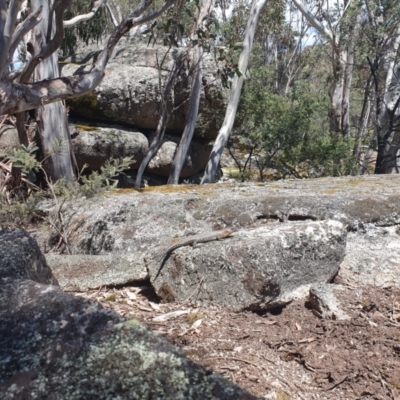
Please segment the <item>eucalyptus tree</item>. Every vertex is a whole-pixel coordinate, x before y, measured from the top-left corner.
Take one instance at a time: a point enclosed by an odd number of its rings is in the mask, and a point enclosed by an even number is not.
[[[289,94],[294,82],[298,79],[299,74],[304,63],[302,56],[305,38],[309,29],[308,25],[301,16],[298,11],[287,2],[283,0],[270,0],[267,7],[263,12],[260,18],[255,38],[255,45],[251,68],[254,72],[254,68],[267,68],[271,73],[269,78],[265,82],[273,93],[285,96]],[[258,63],[255,62],[256,54],[258,49]]]
[[[174,62],[174,65],[170,72],[166,83],[163,89],[161,99],[162,104],[159,116],[159,121],[154,136],[151,141],[148,151],[141,163],[137,172],[135,180],[135,188],[140,189],[144,172],[152,158],[154,157],[162,145],[167,124],[171,115],[174,110],[169,110],[168,103],[174,86],[187,58],[187,52],[183,51],[178,54]],[[160,73],[159,84],[161,89],[161,78]]]
[[[242,45],[242,49],[238,64],[238,70],[232,82],[231,91],[225,115],[224,120],[214,144],[202,179],[201,184],[214,182],[216,174],[220,161],[223,150],[226,146],[233,126],[239,102],[245,74],[247,73],[247,69],[257,25],[262,11],[268,0],[254,0],[250,11]]]
[[[190,36],[191,43],[194,43],[192,62],[192,81],[188,113],[187,114],[185,128],[175,155],[168,181],[169,184],[177,184],[193,137],[194,132],[199,109],[201,91],[202,87],[203,71],[203,63],[204,51],[201,38],[207,30],[207,22],[210,18],[214,4],[214,0],[202,0],[200,7],[196,11],[196,17],[193,24]]]
[[[397,1],[390,0],[384,2],[373,0],[364,0],[363,15],[360,34],[359,56],[362,60],[364,74],[368,73],[365,85],[365,90],[361,129],[358,140],[368,139],[365,127],[372,126],[373,134],[362,166],[361,173],[367,173],[369,163],[375,162],[375,173],[398,173],[400,169],[399,155],[400,143],[400,77],[399,73],[400,67],[399,61],[400,33],[400,11]],[[377,151],[376,161],[374,155]]]
[[[354,48],[358,33],[360,24],[360,16],[361,12],[360,3],[349,0],[338,2],[331,6],[329,2],[324,0],[315,2],[312,10],[300,0],[292,0],[294,4],[303,15],[312,27],[329,43],[331,51],[331,66],[332,82],[329,94],[331,102],[330,123],[332,132],[339,132],[347,136],[350,132],[350,92],[353,73],[354,59]]]
[[[75,4],[73,0],[32,0],[28,3],[18,0],[0,0],[0,115],[19,115],[20,120],[23,112],[36,109],[39,129],[47,163],[48,176],[54,180],[64,177],[72,180],[74,176],[67,127],[67,111],[62,101],[66,99],[81,96],[93,90],[102,80],[106,66],[116,45],[121,37],[137,26],[144,24],[158,17],[173,4],[175,0],[167,0],[156,8],[150,0],[145,0],[115,27],[106,41],[103,50],[88,72],[77,72],[71,76],[59,78],[57,62],[57,53],[64,37],[64,16],[67,10]],[[10,66],[15,51],[26,35],[32,31],[31,39],[27,46],[30,56],[21,72],[10,71]],[[95,15],[100,6],[107,2],[101,0],[92,3],[93,8],[87,18]],[[19,20],[22,7],[28,16]],[[58,102],[58,106],[46,109],[47,105]]]

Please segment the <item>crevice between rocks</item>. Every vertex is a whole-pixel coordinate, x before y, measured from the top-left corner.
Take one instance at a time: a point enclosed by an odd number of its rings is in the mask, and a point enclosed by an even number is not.
[[[257,220],[266,219],[273,220],[277,220],[283,223],[283,222],[304,221],[315,221],[319,220],[319,218],[313,215],[305,215],[293,214],[287,215],[279,214],[281,215],[273,214],[269,214],[267,215],[263,215],[257,216]]]

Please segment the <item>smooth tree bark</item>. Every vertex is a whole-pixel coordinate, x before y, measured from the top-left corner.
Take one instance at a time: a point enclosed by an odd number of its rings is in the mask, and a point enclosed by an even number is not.
[[[79,23],[80,22],[88,20],[94,17],[94,16],[102,5],[107,5],[107,0],[97,0],[93,5],[93,6],[90,12],[86,14],[82,14],[74,17],[72,19],[63,21],[64,28],[65,27],[70,27],[75,25]]]
[[[156,10],[144,13],[151,3],[151,2],[144,0],[139,8],[122,21],[108,39],[103,49],[89,71],[76,73],[67,77],[58,78],[27,84],[20,84],[12,81],[6,77],[0,80],[0,115],[13,114],[24,111],[32,110],[44,105],[60,100],[78,97],[88,93],[99,85],[104,75],[106,66],[116,45],[123,35],[129,32],[132,28],[150,21],[158,17],[173,4],[175,0],[167,0]],[[5,71],[0,69],[0,76]]]
[[[17,47],[22,41],[26,34],[34,28],[41,20],[41,16],[43,8],[41,5],[40,7],[30,14],[26,18],[23,22],[19,24],[15,30],[9,50],[9,57],[12,63],[13,61],[14,54],[17,49]],[[16,126],[20,143],[26,147],[29,145],[29,140],[25,124],[26,120],[26,112],[15,114],[16,120]],[[27,12],[27,2],[24,2],[20,11]],[[17,78],[21,73],[17,71],[14,78]]]
[[[375,174],[379,174],[400,173],[400,157],[399,153],[400,145],[400,88],[398,74],[399,63],[398,58],[398,53],[400,45],[400,27],[399,27],[390,50],[387,55],[388,61],[388,65],[385,84],[383,100],[375,128],[375,134],[377,145],[377,157],[375,169]]]
[[[364,157],[360,173],[364,174],[371,171],[371,166],[375,167],[374,174],[398,173],[400,169],[399,161],[400,135],[400,88],[398,71],[399,67],[400,25],[397,18],[393,15],[391,23],[383,20],[373,7],[365,7],[368,18],[367,32],[365,36],[369,39],[370,46],[367,57],[370,73],[367,85],[368,93],[368,104],[373,103],[371,116],[374,132]]]
[[[242,51],[239,60],[238,67],[241,73],[240,76],[235,75],[233,81],[229,100],[224,120],[214,144],[202,179],[201,184],[214,182],[222,153],[228,141],[232,129],[236,114],[244,79],[246,73],[254,38],[255,33],[260,15],[268,0],[254,0],[251,8],[242,46]]]
[[[370,95],[372,83],[371,77],[369,77],[365,85],[364,94],[363,104],[361,112],[359,119],[359,125],[353,148],[353,155],[357,160],[360,165],[359,175],[368,172],[369,164],[371,160],[372,154],[373,153],[369,154],[369,149],[364,153],[362,148],[360,147],[365,139],[367,132],[368,124],[370,119],[371,113],[371,100]],[[374,148],[375,146],[371,147]]]
[[[345,136],[350,133],[350,91],[353,73],[354,57],[354,47],[359,25],[359,14],[356,20],[356,22],[350,31],[345,33],[341,33],[341,24],[344,20],[350,8],[351,1],[347,0],[342,13],[338,20],[335,24],[331,23],[328,16],[328,25],[329,29],[322,24],[318,18],[309,11],[308,7],[299,0],[292,0],[296,7],[302,14],[313,28],[317,30],[330,43],[332,50],[332,83],[329,93],[331,104],[330,117],[330,128],[332,132],[338,132]]]
[[[138,170],[135,181],[135,188],[138,189],[141,187],[142,178],[145,170],[149,163],[161,146],[163,140],[166,127],[171,114],[168,108],[168,101],[177,78],[184,64],[184,62],[187,56],[187,52],[181,52],[177,57],[174,63],[174,67],[170,72],[162,97],[162,106],[159,120],[155,134],[150,145],[149,149]]]
[[[75,180],[78,172],[72,147],[68,121],[68,117],[65,100],[61,100],[38,108],[36,111],[37,131],[39,135],[43,159],[43,166],[49,179],[56,181],[62,178],[68,181]],[[86,14],[77,16],[67,21],[62,20],[65,9],[72,2],[63,2],[63,8],[56,1],[40,0],[32,0],[31,5],[33,9],[43,8],[41,22],[32,31],[32,46],[35,54],[40,54],[51,39],[64,36],[62,27],[71,27],[81,22],[92,18],[101,6],[106,4],[107,0],[99,0],[95,2],[90,12]],[[34,81],[41,81],[47,79],[60,78],[58,63],[58,52],[56,51],[37,65],[34,71]],[[17,118],[19,131],[25,128],[21,125],[22,114],[18,114]]]
[[[70,135],[68,123],[68,118],[65,101],[61,100],[50,104],[45,105],[36,109],[37,130],[39,135],[41,148],[43,157],[43,166],[49,179],[56,181],[62,178],[68,181],[74,180],[78,171],[74,171],[73,154],[70,139]],[[52,39],[63,37],[63,23],[62,19],[64,11],[57,2],[45,0],[31,0],[32,9],[43,8],[41,22],[33,29],[32,36],[33,60],[37,54],[41,54]],[[41,81],[60,77],[58,63],[58,52],[55,51],[46,58],[41,61],[37,64],[33,73],[34,82]],[[54,6],[58,8],[57,12],[53,13]],[[69,3],[64,1],[63,3],[64,7]],[[57,49],[61,43],[57,41]]]
[[[12,44],[13,35],[14,33],[18,15],[22,2],[21,0],[10,0],[8,7],[6,0],[0,0],[0,67],[0,78],[4,74],[5,70],[10,63],[10,56],[9,51]]]
[[[46,48],[58,48],[63,37],[63,26],[71,26],[81,21],[92,18],[100,6],[104,4],[106,0],[100,0],[95,3],[91,13],[77,17],[72,20],[66,22],[62,20],[64,12],[72,1],[66,1],[62,2],[42,0],[31,0],[31,9],[36,10],[30,16],[34,24],[30,42],[29,42],[31,57],[19,79],[19,83],[28,83],[32,77],[34,81],[56,78],[60,77],[58,65],[58,51],[48,51],[49,56],[45,59]],[[72,149],[65,101],[60,101],[39,107],[36,111],[37,131],[39,136],[43,159],[43,166],[49,179],[56,181],[63,177],[67,181],[75,179],[74,162],[75,161]],[[24,112],[16,114],[16,125],[21,144],[27,146],[29,142],[25,125],[26,117]],[[15,33],[19,38],[10,49],[11,55],[16,50],[15,46],[23,39],[24,26],[28,27],[29,18],[20,25],[20,29],[16,29]],[[33,17],[37,14],[40,9],[40,18],[37,23]]]
[[[197,40],[197,43],[194,48],[194,54],[192,62],[193,68],[193,77],[190,96],[189,108],[186,120],[185,128],[179,143],[172,165],[168,181],[168,184],[178,184],[180,175],[192,141],[194,133],[199,108],[202,84],[203,72],[203,46],[196,31],[199,29],[204,29],[204,24],[207,17],[211,12],[214,4],[214,0],[203,0],[194,25],[191,36],[191,40]]]
[[[120,8],[121,7],[112,0],[110,0],[106,2],[106,6],[109,12],[112,22],[115,27],[122,21],[122,16]]]

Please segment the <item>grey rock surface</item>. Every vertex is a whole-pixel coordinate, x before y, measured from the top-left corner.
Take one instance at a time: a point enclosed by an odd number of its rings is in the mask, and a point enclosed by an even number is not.
[[[148,276],[145,264],[143,258],[144,254],[136,253],[110,253],[112,254],[94,255],[65,255],[51,254],[47,255],[46,260],[54,275],[58,277],[58,282],[64,291],[84,291],[109,285],[111,281],[113,285],[125,284],[129,282],[136,281],[145,280]]]
[[[228,381],[221,376],[195,364],[187,359],[180,350],[170,344],[162,337],[151,332],[134,320],[125,321],[113,311],[103,309],[98,303],[63,293],[58,287],[39,283],[35,278],[41,281],[46,280],[36,273],[35,266],[28,257],[32,249],[33,260],[37,258],[34,242],[25,232],[6,232],[7,240],[2,236],[0,243],[9,243],[8,254],[2,247],[2,256],[12,260],[19,260],[12,272],[0,276],[0,398],[5,400],[14,399],[165,399],[173,400],[183,399],[231,399],[256,400],[254,396]],[[18,247],[11,244],[23,244],[24,261],[18,254]]]
[[[330,220],[321,222],[299,222],[271,227],[266,226],[235,232],[232,238],[201,244],[194,248],[188,246],[177,249],[167,258],[159,275],[160,256],[166,248],[154,249],[146,260],[152,284],[160,298],[166,302],[184,300],[190,298],[204,304],[217,304],[239,308],[264,309],[286,304],[294,299],[296,290],[316,282],[328,282],[337,274],[340,263],[344,257],[346,232],[342,223]]]
[[[111,127],[75,125],[71,128],[72,138],[72,146],[80,170],[86,163],[89,170],[99,170],[107,160],[116,159],[124,157],[132,157],[134,161],[130,168],[138,168],[148,149],[148,140],[144,134],[136,130],[128,129],[118,126]]]
[[[363,225],[362,228],[355,232],[349,232],[348,236],[346,254],[345,258],[342,263],[339,275],[346,282],[352,285],[364,285],[366,284],[384,288],[396,287],[400,287],[400,231],[397,223],[389,227],[381,227],[370,224]]]
[[[157,126],[161,107],[161,99],[159,83],[159,77],[164,86],[171,67],[179,49],[175,49],[168,54],[164,64],[159,71],[158,66],[167,51],[165,47],[149,47],[127,40],[121,40],[107,66],[105,76],[100,85],[87,95],[68,102],[73,112],[78,115],[108,122],[129,124],[138,128],[155,130]],[[218,115],[224,112],[225,107],[220,80],[216,75],[217,67],[211,57],[204,57],[204,74],[203,83],[205,88],[202,92],[200,106],[201,119],[206,126],[204,133],[206,138],[215,138],[219,128]],[[176,108],[169,121],[167,129],[181,134],[185,125],[188,106],[189,84],[186,70],[184,70],[172,94],[172,99],[168,105],[170,109]],[[92,45],[86,48],[81,48],[80,52],[64,61],[61,65],[63,76],[71,75],[77,70],[83,70],[90,67],[101,46]],[[198,129],[197,134],[203,135]]]
[[[16,128],[10,125],[4,124],[0,129],[0,154],[8,151],[19,146],[19,142],[18,133]]]
[[[325,319],[342,320],[347,320],[352,318],[341,309],[340,304],[337,298],[340,294],[341,290],[342,291],[346,289],[340,285],[332,285],[319,283],[317,284],[313,284],[310,288],[309,300],[312,307],[316,315],[320,317]]]
[[[75,156],[80,170],[86,163],[89,170],[99,170],[102,165],[108,160],[116,159],[124,157],[132,157],[134,161],[129,168],[134,169],[138,169],[143,159],[147,153],[149,145],[149,140],[146,135],[134,129],[130,129],[115,125],[93,124],[87,125],[78,124],[70,126],[72,134],[72,143]],[[166,135],[160,148],[147,167],[145,172],[168,178],[179,141],[176,137]],[[193,139],[191,144],[182,169],[181,177],[186,178],[191,176],[204,169],[208,160],[208,156],[211,148],[207,145]]]
[[[187,178],[204,169],[208,161],[208,157],[211,150],[211,146],[198,142],[200,141],[193,140],[189,148],[180,176],[182,178]],[[167,177],[169,176],[171,167],[174,159],[179,142],[170,138],[165,138],[164,142],[155,156],[150,162],[146,170],[148,172]]]
[[[73,254],[92,255],[101,255],[116,259],[135,256],[128,268],[122,263],[117,262],[112,274],[103,274],[107,278],[100,281],[105,285],[114,285],[113,279],[117,277],[120,284],[142,279],[147,273],[144,257],[151,258],[157,247],[164,248],[185,237],[201,233],[207,233],[227,227],[240,231],[242,235],[251,230],[266,227],[285,229],[293,224],[333,220],[340,221],[348,232],[346,253],[340,274],[349,271],[346,279],[357,284],[357,275],[362,280],[364,276],[371,282],[381,282],[400,287],[400,275],[398,271],[398,251],[399,247],[398,222],[400,215],[400,175],[356,177],[280,181],[260,184],[223,184],[194,186],[188,185],[156,187],[134,191],[125,190],[106,193],[94,199],[77,199],[64,207],[64,218],[69,244]],[[91,276],[98,276],[95,263],[88,263],[93,267],[86,269],[87,275],[68,283],[68,270],[62,276],[60,267],[55,273],[57,279],[64,282],[63,287],[71,286],[81,291],[91,286]],[[57,233],[53,233],[51,239],[41,233],[38,238],[43,248],[51,249],[51,243],[59,243]],[[209,242],[202,247],[222,249],[225,242]],[[191,254],[191,248],[177,250],[178,254]],[[308,295],[308,288],[302,288],[301,294]],[[200,255],[199,250],[195,248],[192,255]]]
[[[53,277],[51,269],[47,265],[45,258],[35,240],[23,230],[0,230],[0,278],[25,279],[30,279],[40,283],[57,285],[57,281]]]

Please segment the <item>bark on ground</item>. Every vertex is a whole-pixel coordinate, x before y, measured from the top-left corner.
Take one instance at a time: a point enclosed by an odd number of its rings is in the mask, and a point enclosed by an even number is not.
[[[352,316],[350,321],[323,320],[314,315],[306,301],[293,302],[284,308],[263,313],[245,312],[234,312],[228,308],[216,307],[196,307],[190,298],[186,303],[172,304],[159,304],[150,286],[126,286],[117,288],[105,288],[76,295],[99,300],[104,307],[113,309],[127,318],[136,318],[183,349],[188,357],[196,362],[222,374],[255,395],[269,399],[399,399],[400,393],[400,290],[367,286],[346,286],[339,300],[343,311]],[[169,313],[179,311],[175,315]]]

